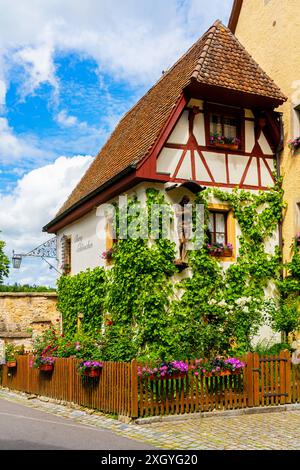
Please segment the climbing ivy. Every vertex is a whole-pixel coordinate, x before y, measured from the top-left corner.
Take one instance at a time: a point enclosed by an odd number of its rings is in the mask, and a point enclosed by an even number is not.
[[[286,271],[286,276],[278,281],[278,286],[281,296],[280,294],[279,308],[274,311],[272,317],[272,325],[275,330],[283,332],[285,341],[287,340],[288,334],[300,328],[300,313],[299,309],[300,301],[300,258],[299,247],[295,241],[293,248],[293,255],[291,261],[285,264],[284,267]]]
[[[212,197],[226,203],[233,212],[241,230],[239,254],[236,262],[231,264],[226,270],[222,270],[218,261],[209,255],[206,248],[207,238],[204,238],[204,247],[191,253],[189,259],[192,273],[191,278],[185,280],[177,286],[183,290],[183,295],[174,305],[180,318],[178,333],[178,344],[184,343],[184,352],[189,356],[193,356],[197,353],[208,355],[234,348],[236,352],[243,352],[251,349],[251,339],[258,331],[260,326],[266,318],[277,307],[271,299],[264,293],[273,280],[279,279],[281,264],[278,246],[271,252],[266,251],[266,245],[270,240],[278,224],[281,220],[284,206],[282,195],[281,181],[278,181],[274,188],[264,192],[253,193],[243,190],[235,189],[231,192],[207,189],[198,195],[195,202],[205,204],[205,217],[203,229],[206,234],[208,211],[208,202]]]
[[[168,311],[172,294],[172,287],[171,276],[175,273],[176,269],[172,262],[175,257],[175,244],[167,239],[157,239],[129,238],[124,240],[119,240],[114,253],[114,263],[112,269],[108,273],[106,308],[110,316],[110,324],[105,331],[104,357],[113,360],[128,360],[137,355],[158,356],[163,357],[169,348],[170,334],[168,334],[171,320]],[[147,206],[149,210],[153,204],[160,204],[164,202],[163,193],[151,188],[147,193]],[[141,219],[146,212],[140,205],[140,212],[135,216]],[[128,202],[128,210],[132,204],[137,204],[136,198]],[[150,210],[146,222],[150,228]],[[162,230],[161,223],[157,230]],[[140,221],[141,226],[144,224]]]
[[[77,329],[77,322],[79,314],[83,315],[81,322],[81,327],[84,332],[90,334],[92,338],[102,333],[101,332],[103,317],[103,310],[104,300],[106,293],[106,274],[103,268],[97,267],[97,268],[83,272],[73,276],[61,276],[58,281],[57,285],[58,301],[58,308],[62,314],[63,322],[63,329],[66,336],[70,337],[76,333]]]
[[[146,192],[147,212],[135,195],[129,200],[126,213],[117,210],[117,232],[119,236],[119,226],[125,221],[134,225],[138,234],[135,238],[119,238],[113,249],[113,263],[110,269],[97,268],[71,277],[63,276],[58,283],[59,307],[63,314],[65,330],[71,335],[75,333],[78,313],[84,313],[82,328],[101,342],[103,360],[129,360],[135,357],[159,358],[166,359],[195,357],[204,354],[208,356],[233,350],[237,353],[251,349],[251,339],[268,315],[276,329],[295,328],[296,322],[292,319],[287,328],[280,320],[286,312],[288,302],[276,301],[266,291],[272,287],[291,301],[299,298],[300,284],[300,258],[297,254],[287,268],[289,275],[284,281],[280,280],[281,260],[278,246],[268,249],[266,245],[273,246],[272,238],[285,208],[280,179],[272,189],[255,193],[237,189],[230,192],[206,189],[197,195],[194,204],[204,204],[204,242],[201,248],[189,251],[189,270],[185,271],[184,279],[179,281],[174,275],[179,272],[174,264],[176,243],[162,237],[164,229],[161,215],[157,214],[159,222],[154,231],[150,214],[159,210],[158,205],[164,204],[171,220],[172,216],[171,207],[167,204],[163,192],[150,188]],[[236,261],[225,270],[218,260],[209,254],[207,244],[208,204],[212,198],[225,202],[232,211],[241,231],[239,238],[239,254]],[[150,237],[143,237],[146,229],[152,230]]]

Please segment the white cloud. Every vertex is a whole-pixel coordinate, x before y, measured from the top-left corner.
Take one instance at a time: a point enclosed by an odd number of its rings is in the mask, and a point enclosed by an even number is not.
[[[11,57],[23,67],[28,77],[22,88],[23,94],[30,93],[43,82],[50,83],[56,90],[58,85],[55,75],[54,57],[55,53],[75,52],[93,58],[97,61],[100,70],[112,73],[118,78],[122,78],[143,84],[147,84],[158,78],[162,70],[168,68],[215,19],[220,16],[227,20],[232,0],[113,0],[85,0],[84,4],[81,0],[51,0],[46,2],[42,0],[25,0],[14,2],[10,0],[0,0],[0,39],[6,60],[11,63]]]
[[[78,125],[78,119],[74,116],[68,115],[66,111],[67,110],[62,110],[57,114],[56,119],[59,124],[66,127],[71,127],[76,125],[77,123]]]
[[[43,234],[41,230],[44,225],[51,220],[92,161],[92,157],[79,155],[71,158],[61,156],[53,163],[32,171],[23,176],[18,182],[14,190],[10,195],[0,196],[0,221],[1,237],[7,242],[7,253],[11,253],[13,249],[17,252],[28,252],[49,238],[49,234]],[[11,269],[11,283],[18,278],[18,282],[30,275],[31,283],[40,283],[41,260],[24,259],[20,272]]]
[[[0,164],[8,163],[12,164],[12,161],[27,158],[30,160],[33,160],[40,157],[44,158],[50,155],[49,152],[43,151],[38,148],[37,140],[29,135],[23,136],[16,136],[13,129],[10,127],[6,118],[0,117]]]

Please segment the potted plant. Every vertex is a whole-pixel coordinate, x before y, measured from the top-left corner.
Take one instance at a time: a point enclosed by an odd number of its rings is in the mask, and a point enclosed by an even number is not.
[[[86,361],[83,361],[78,364],[78,373],[83,376],[91,377],[92,378],[99,377],[103,367],[103,363],[98,361],[95,361],[90,360]]]
[[[230,149],[233,150],[238,150],[240,144],[240,140],[236,137],[227,137],[223,135],[218,133],[215,133],[210,135],[210,145],[213,145],[217,147]]]
[[[159,363],[154,367],[148,367],[138,366],[138,376],[141,378],[147,378],[151,380],[160,379],[174,379],[183,378],[187,376],[188,372],[188,364],[182,361],[173,361],[171,362],[163,362]]]
[[[112,260],[113,256],[114,249],[113,247],[109,249],[108,249],[101,253],[103,254],[101,255],[103,259],[104,259],[108,262],[110,262]]]
[[[34,368],[38,368],[41,371],[49,372],[53,371],[54,366],[55,358],[50,356],[37,356],[34,361],[32,365]]]
[[[289,147],[293,150],[298,150],[296,149],[300,148],[300,137],[298,137],[294,139],[290,139],[288,142]]]
[[[16,346],[12,343],[8,343],[7,345],[6,343],[5,350],[6,366],[9,368],[15,368],[17,365],[17,361],[16,357],[17,353]]]

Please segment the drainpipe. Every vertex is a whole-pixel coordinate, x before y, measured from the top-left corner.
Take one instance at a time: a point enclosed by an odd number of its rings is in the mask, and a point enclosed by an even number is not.
[[[274,112],[277,117],[279,121],[280,133],[280,139],[275,151],[276,163],[276,170],[277,178],[280,177],[280,154],[283,148],[284,135],[283,120],[282,118],[283,114],[282,112]],[[279,246],[281,255],[283,255],[283,236],[282,225],[282,221],[280,221],[279,224],[278,228],[279,238]],[[283,270],[280,275],[283,276]]]
[[[283,113],[281,112],[276,112],[277,117],[279,121],[280,131],[280,139],[275,151],[276,163],[276,170],[277,178],[280,177],[280,154],[283,148],[284,133],[283,124],[283,118],[282,120]],[[278,226],[279,242],[279,246],[281,255],[283,258],[283,225],[282,221],[280,221]],[[284,342],[286,341],[285,334],[284,332],[281,332],[281,341]],[[283,278],[283,268],[281,268],[280,273],[280,277]]]

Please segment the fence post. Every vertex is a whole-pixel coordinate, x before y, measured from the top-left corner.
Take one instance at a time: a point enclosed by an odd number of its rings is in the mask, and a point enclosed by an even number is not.
[[[26,388],[26,392],[29,393],[31,392],[30,385],[30,376],[31,368],[30,366],[33,360],[33,357],[30,353],[27,357],[27,362],[28,360],[27,367],[27,377]]]
[[[137,361],[138,360],[134,359],[131,362],[131,417],[133,418],[137,418],[138,416],[138,384],[137,365]]]
[[[287,361],[286,364],[286,392],[287,394],[286,399],[286,403],[291,403],[291,356],[289,351],[287,350],[286,349],[285,353]]]
[[[280,356],[280,404],[285,404],[286,400],[286,395],[285,397],[286,389],[286,373],[287,369],[286,364],[286,356],[285,351],[280,351],[279,358]]]
[[[253,370],[252,372],[253,366],[253,354],[249,352],[246,359],[247,361],[247,387],[248,403],[248,407],[252,407],[254,403],[253,402]]]

